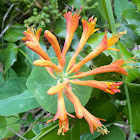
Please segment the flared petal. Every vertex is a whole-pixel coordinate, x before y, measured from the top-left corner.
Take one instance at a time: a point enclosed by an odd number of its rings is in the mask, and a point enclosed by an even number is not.
[[[99,121],[101,120],[90,113],[89,114],[88,110],[83,107],[84,118],[85,118],[89,125],[90,131],[93,135],[94,131],[94,130],[98,132],[101,132],[104,136],[104,134],[108,134],[110,132],[106,129],[105,125],[104,127],[103,124]]]
[[[56,37],[49,31],[47,29],[44,33],[45,36],[52,46],[55,52],[58,59],[59,64],[62,66],[66,65],[65,64],[63,59],[62,59],[60,47]]]

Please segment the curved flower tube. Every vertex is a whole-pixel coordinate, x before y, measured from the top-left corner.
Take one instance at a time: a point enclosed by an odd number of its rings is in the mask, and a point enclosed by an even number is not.
[[[101,66],[97,68],[95,68],[92,70],[85,72],[80,72],[76,74],[73,76],[70,77],[72,78],[80,78],[88,76],[102,73],[115,72],[124,74],[128,76],[128,74],[126,70],[122,67],[121,66],[125,63],[123,59],[118,59],[120,60],[117,60],[111,64],[109,65]]]
[[[69,99],[74,106],[75,110],[75,111],[77,118],[82,119],[83,117],[83,113],[82,106],[77,96],[72,92],[71,87],[70,85],[66,85],[65,88],[66,86],[66,90],[64,90],[64,92],[65,96]]]
[[[61,132],[62,134],[63,136],[65,132],[66,133],[69,129],[69,125],[68,116],[66,115],[68,115],[73,118],[74,118],[76,117],[72,115],[67,112],[65,106],[64,99],[62,91],[61,90],[58,94],[58,99],[57,112],[54,118],[46,122],[48,123],[52,121],[56,121],[55,120],[59,119],[59,123],[58,136]]]
[[[64,45],[62,52],[62,55],[65,59],[65,56],[68,50],[73,38],[74,33],[76,30],[78,26],[80,17],[80,11],[77,15],[77,13],[74,13],[73,16],[71,11],[68,12],[67,11],[64,15],[65,18],[67,23],[67,28],[66,37]]]
[[[122,86],[123,82],[117,82],[119,83],[111,82],[105,82],[93,80],[79,81],[81,80],[74,79],[76,80],[71,80],[68,82],[79,85],[89,86],[100,89],[108,93],[113,94],[117,93],[118,91],[120,93],[121,92],[120,89],[118,89],[121,84]]]
[[[95,29],[95,25],[96,25],[97,18],[95,18],[91,20],[90,18],[89,23],[85,20],[82,19],[83,31],[82,36],[78,45],[70,61],[69,62],[68,67],[67,65],[67,70],[65,71],[68,71],[72,65],[73,65],[75,60],[79,53],[82,49],[87,41],[90,35],[94,33],[96,31],[100,29]]]
[[[44,33],[45,36],[52,46],[55,52],[58,59],[59,64],[62,66],[66,65],[65,64],[63,59],[62,59],[60,47],[56,37],[49,31],[47,29]]]
[[[109,132],[106,128],[100,121],[101,120],[106,121],[104,119],[100,119],[94,116],[87,111],[88,110],[83,107],[83,111],[84,117],[88,123],[89,125],[90,131],[93,135],[94,131],[98,130],[97,131],[97,132],[101,132],[104,136],[104,134],[108,134]]]
[[[51,67],[57,74],[58,70],[60,73],[62,71],[62,67],[58,66],[52,62],[51,61],[43,60],[37,60],[32,63],[36,66],[43,67]]]
[[[78,70],[82,69],[81,68],[84,64],[92,59],[104,51],[109,50],[113,50],[118,51],[120,50],[113,48],[109,48],[116,43],[122,35],[123,35],[127,33],[126,30],[123,32],[121,32],[114,36],[113,36],[109,39],[107,39],[106,31],[104,37],[101,43],[89,54],[82,60],[74,66],[72,67],[68,73],[69,74],[73,72],[75,72],[76,68]]]

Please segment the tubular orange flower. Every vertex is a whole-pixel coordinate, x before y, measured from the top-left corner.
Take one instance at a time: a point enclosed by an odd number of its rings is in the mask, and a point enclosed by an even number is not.
[[[88,110],[83,107],[84,118],[85,118],[89,125],[90,131],[93,135],[94,131],[98,130],[97,131],[97,132],[101,132],[104,136],[104,134],[108,134],[109,132],[106,128],[100,121],[101,120],[106,121],[104,119],[100,119],[94,116],[87,111]]]
[[[95,68],[92,70],[85,72],[80,72],[73,76],[70,77],[72,78],[80,78],[88,76],[102,73],[115,72],[124,74],[128,76],[127,71],[122,67],[121,66],[125,63],[123,59],[118,59],[120,60],[117,60],[111,64],[109,65],[102,66],[97,68]]]
[[[43,67],[51,67],[55,72],[59,72],[57,71],[61,72],[62,71],[62,67],[58,66],[52,62],[51,61],[43,60],[37,60],[32,63],[36,66]]]
[[[41,47],[40,47],[36,44],[32,42],[28,41],[27,40],[25,44],[28,45],[26,46],[35,52],[41,57],[46,60],[47,60],[51,61],[49,57]]]
[[[79,22],[80,16],[79,17],[80,11],[77,15],[77,13],[74,13],[73,16],[71,11],[70,10],[67,14],[67,11],[64,15],[65,18],[67,23],[67,28],[66,37],[64,45],[62,52],[62,55],[65,59],[65,56],[68,50],[73,38],[74,33],[76,30],[78,26]]]
[[[63,59],[62,59],[60,47],[56,37],[49,31],[47,29],[44,33],[45,36],[52,46],[57,56],[59,64],[62,66],[64,66],[64,64],[65,64]]]
[[[76,95],[72,92],[71,87],[72,86],[68,85],[67,84],[66,89],[64,92],[66,97],[71,101],[74,106],[76,115],[79,119],[82,119],[83,117],[83,113],[82,106],[79,100]]]
[[[58,93],[58,99],[57,112],[54,118],[46,122],[48,123],[52,121],[54,121],[58,119],[59,119],[59,123],[58,136],[61,132],[63,136],[65,132],[66,133],[69,129],[69,123],[67,115],[69,115],[69,116],[74,118],[76,117],[72,115],[67,112],[65,108],[65,105],[62,91]]]
[[[27,32],[25,31],[22,33],[27,37],[22,38],[23,41],[30,41],[34,43],[40,47],[39,40],[41,32],[41,28],[39,28],[36,32],[36,34],[33,33],[33,27],[32,30],[28,27],[27,28]]]
[[[74,66],[73,66],[69,72],[67,73],[69,74],[73,72],[75,72],[76,68],[77,70],[81,70],[80,69],[84,64],[92,59],[101,53],[106,50],[113,50],[118,51],[120,50],[113,48],[109,48],[116,43],[122,35],[126,34],[127,33],[126,30],[123,32],[121,32],[114,36],[113,36],[109,39],[107,39],[106,31],[104,37],[102,41],[96,49],[95,49],[82,60]]]
[[[59,81],[57,85],[50,88],[47,92],[47,94],[52,95],[56,94],[62,90],[63,90],[66,84],[68,84],[69,80],[70,79],[65,80],[63,83],[59,83]]]
[[[96,24],[97,18],[95,18],[91,20],[91,19],[90,17],[89,23],[85,20],[82,19],[83,31],[82,36],[76,50],[73,55],[67,67],[67,71],[66,69],[67,72],[73,64],[80,51],[81,51],[88,39],[91,34],[100,29],[94,29]]]
[[[80,81],[76,79],[75,80],[72,80],[68,81],[74,84],[81,85],[89,86],[100,89],[108,93],[113,94],[117,93],[118,91],[120,93],[121,92],[120,89],[118,89],[121,84],[122,86],[123,82],[117,82],[119,83],[111,82],[105,82],[93,80]]]

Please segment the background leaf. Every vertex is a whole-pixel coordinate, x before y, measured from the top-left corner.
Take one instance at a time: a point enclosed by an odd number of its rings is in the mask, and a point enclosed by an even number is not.
[[[18,95],[14,96],[11,97],[3,100],[0,100],[0,115],[5,116],[9,116],[15,114],[16,114],[27,111],[29,110],[40,106],[34,97],[32,93],[28,90],[27,90],[22,93]],[[3,107],[4,105],[4,109]]]

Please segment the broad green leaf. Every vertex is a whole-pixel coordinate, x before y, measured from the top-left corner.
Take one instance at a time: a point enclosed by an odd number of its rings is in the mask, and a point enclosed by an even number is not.
[[[115,0],[114,5],[115,15],[118,17],[116,18],[120,20],[121,18],[121,13],[122,11],[135,8],[134,4],[133,4],[127,0]]]
[[[132,120],[133,118],[132,122],[133,126],[133,131],[134,131],[140,134],[140,128],[139,130],[140,122],[140,118],[139,120],[140,114],[140,101],[139,103],[140,97],[140,84],[130,83],[128,85],[128,89],[130,96],[131,105],[132,113]],[[129,116],[128,113],[129,115],[128,110],[127,104],[124,109],[124,111],[126,115],[126,116],[129,120]]]
[[[121,115],[118,107],[116,103],[115,102],[114,95],[108,95],[107,93],[103,92],[101,93],[97,96],[95,92],[94,91],[92,94],[93,98],[90,99],[86,106],[86,107],[89,111],[90,113],[99,118],[102,118],[106,120],[107,121],[102,123],[104,124],[107,123],[111,123],[116,121],[117,119],[122,117],[122,115]],[[96,98],[94,97],[94,92],[95,94]]]
[[[4,71],[2,72],[6,73],[9,68],[13,65],[17,58],[18,49],[16,45],[17,44],[11,43],[10,42],[7,48],[2,50],[0,53],[0,60],[4,65]]]
[[[139,13],[140,11],[140,1],[138,0],[132,0],[132,2],[137,6]]]
[[[18,27],[13,27],[7,30],[4,36],[4,39],[9,42],[15,42],[23,38],[24,37],[25,37],[23,33],[23,31],[27,30],[21,26],[16,26]]]
[[[52,46],[50,46],[47,52],[47,53],[49,56],[50,57],[56,57],[56,54]]]
[[[8,129],[9,128],[14,131],[17,132],[20,130],[20,124],[15,123],[20,119],[16,116],[12,116],[7,118],[6,117],[7,127],[5,128],[0,128],[0,139],[7,138],[9,138],[15,135],[15,134]]]
[[[56,113],[57,107],[57,94],[52,96],[48,95],[47,92],[49,88],[56,85],[57,84],[57,80],[51,77],[48,73],[45,68],[35,67],[34,68],[28,80],[27,81],[27,86],[31,91],[34,95],[39,104],[46,110],[51,113]],[[92,88],[91,87],[83,86],[84,87],[77,85],[71,84],[72,86],[72,90],[79,99],[80,100],[82,105],[84,106],[88,101],[89,100]],[[74,112],[74,108],[70,101],[64,96],[65,104],[66,104],[66,108],[68,112]],[[70,57],[67,57],[66,60],[66,64],[64,68],[64,72],[66,69],[66,67],[70,59]],[[81,71],[86,71],[90,69],[85,66],[84,65],[81,69]],[[57,58],[52,58],[52,61],[56,64],[58,63],[57,60],[58,62]],[[92,76],[88,77],[82,79],[84,80],[88,80],[92,79]]]
[[[113,126],[113,125],[107,129],[111,132],[107,135],[102,135],[95,139],[96,140],[126,140],[126,137],[124,132],[120,127],[116,126]]]
[[[16,114],[27,111],[34,108],[39,107],[39,105],[33,95],[29,90],[27,90],[22,93],[18,95],[14,96],[11,97],[3,100],[0,100],[0,115],[5,116],[9,116],[15,114]]]
[[[140,35],[140,12],[137,12],[137,9],[129,9],[131,10],[126,10],[122,12],[122,16],[127,22],[129,26],[134,32],[135,33],[138,35]]]
[[[94,134],[89,133],[85,133],[81,135],[80,140],[93,140],[100,136],[102,134],[99,132],[95,131]]]

